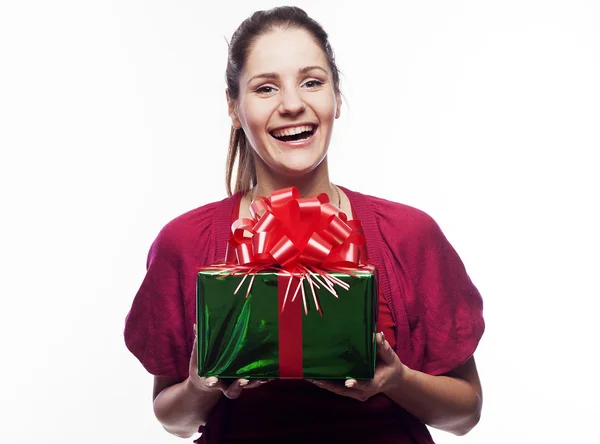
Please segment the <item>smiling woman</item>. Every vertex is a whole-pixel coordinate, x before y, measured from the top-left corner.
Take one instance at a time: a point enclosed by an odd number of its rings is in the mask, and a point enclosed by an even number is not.
[[[228,89],[229,112],[235,131],[241,131],[252,148],[257,177],[256,184],[237,184],[237,190],[243,190],[244,186],[259,185],[257,192],[266,195],[269,189],[276,189],[290,184],[290,178],[303,178],[305,194],[316,194],[310,184],[329,182],[326,155],[331,137],[334,121],[340,114],[341,98],[328,59],[311,34],[303,29],[293,28],[279,28],[265,34],[249,48],[249,54],[239,80],[239,93],[233,87]]]
[[[300,8],[283,7],[257,12],[241,24],[231,39],[227,69],[227,103],[232,126],[226,178],[229,197],[183,214],[164,227],[150,249],[147,274],[134,301],[126,323],[125,338],[128,347],[154,377],[154,412],[166,431],[186,438],[201,430],[200,443],[303,442],[433,443],[426,424],[461,436],[478,423],[482,402],[481,388],[473,356],[484,329],[481,298],[457,254],[432,218],[415,208],[355,192],[330,182],[327,155],[335,120],[340,116],[341,100],[338,71],[326,32]],[[223,258],[232,220],[251,217],[249,208],[254,198],[293,185],[303,197],[326,193],[350,219],[358,219],[363,226],[369,260],[379,266],[379,310],[377,344],[378,363],[372,381],[347,380],[345,384],[323,381],[290,380],[262,381],[236,380],[232,382],[198,376],[197,351],[194,330],[197,268]],[[235,163],[238,167],[233,191],[231,185]]]

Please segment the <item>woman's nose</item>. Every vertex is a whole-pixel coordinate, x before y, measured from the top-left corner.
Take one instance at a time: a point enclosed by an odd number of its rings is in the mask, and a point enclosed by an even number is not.
[[[279,107],[279,113],[284,114],[296,115],[300,113],[305,110],[306,106],[301,97],[298,91],[294,88],[285,90],[281,96],[281,101]]]

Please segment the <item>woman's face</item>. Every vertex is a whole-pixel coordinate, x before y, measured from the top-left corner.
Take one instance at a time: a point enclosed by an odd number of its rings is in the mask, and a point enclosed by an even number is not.
[[[310,34],[303,30],[290,28],[286,30],[275,30],[258,38],[251,47],[240,81],[240,94],[236,103],[230,102],[230,113],[235,127],[242,127],[249,143],[271,173],[287,176],[301,176],[315,169],[325,158],[331,138],[334,120],[339,116],[341,101],[335,90],[327,58]]]

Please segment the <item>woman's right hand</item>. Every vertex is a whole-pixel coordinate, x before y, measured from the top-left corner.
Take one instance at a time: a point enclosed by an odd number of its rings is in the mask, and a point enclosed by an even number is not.
[[[198,355],[197,340],[196,325],[194,325],[194,340],[193,349],[189,365],[189,374],[188,383],[192,385],[195,389],[205,392],[215,391],[220,390],[228,399],[234,399],[240,396],[243,390],[255,388],[265,384],[270,381],[259,379],[254,380],[242,379],[219,379],[213,376],[205,378],[198,375]]]

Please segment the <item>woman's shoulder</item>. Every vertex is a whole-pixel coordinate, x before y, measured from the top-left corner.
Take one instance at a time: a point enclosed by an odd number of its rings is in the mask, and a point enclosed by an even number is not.
[[[227,231],[235,196],[231,196],[218,201],[210,202],[185,212],[171,219],[163,226],[154,242],[154,247],[158,246],[162,249],[167,249],[173,252],[180,251],[186,246],[193,246],[195,249],[214,238],[219,229],[223,229]]]
[[[349,197],[352,205],[360,220],[372,220],[384,237],[397,237],[399,236],[412,238],[419,237],[426,233],[439,230],[439,227],[433,217],[423,210],[407,204],[394,201],[384,198],[349,190],[344,189]]]

